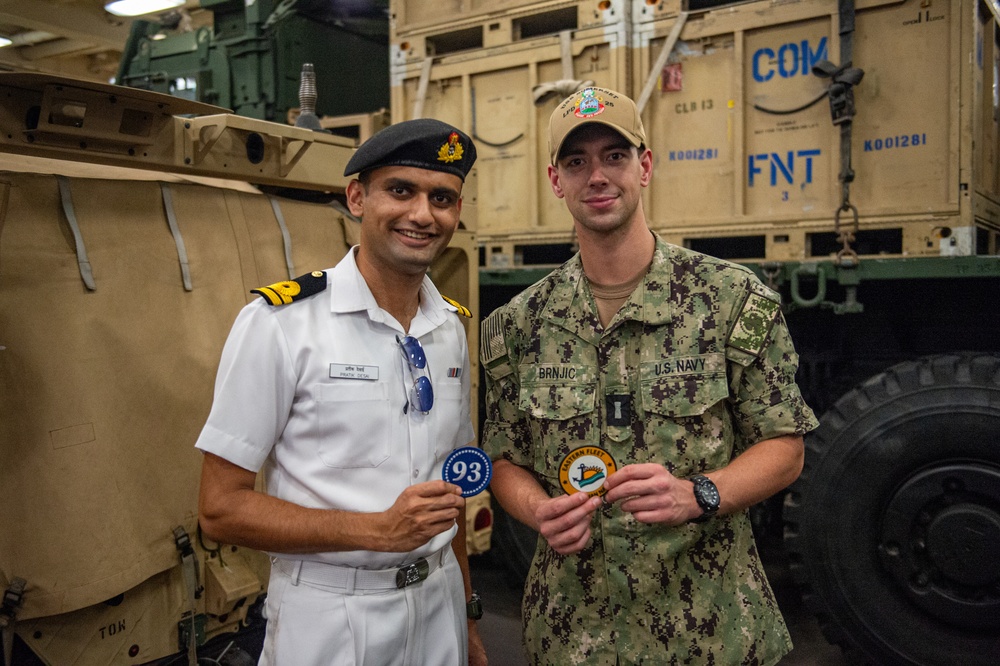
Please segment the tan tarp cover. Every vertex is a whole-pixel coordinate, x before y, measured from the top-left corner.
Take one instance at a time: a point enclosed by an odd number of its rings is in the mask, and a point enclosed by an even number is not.
[[[249,289],[288,278],[282,236],[268,198],[258,193],[182,182],[170,182],[176,215],[189,260],[193,291],[184,291],[176,246],[168,225],[158,181],[73,177],[69,181],[75,211],[97,287],[89,292],[81,278],[73,236],[62,209],[57,178],[0,162],[0,370],[0,587],[17,575],[29,582],[19,620],[72,611],[113,597],[179,562],[171,531],[180,524],[194,536],[201,455],[192,447],[210,408],[215,370],[224,340],[239,309],[250,299]],[[292,255],[297,274],[334,265],[356,237],[358,227],[331,207],[281,199],[281,209],[292,239]]]

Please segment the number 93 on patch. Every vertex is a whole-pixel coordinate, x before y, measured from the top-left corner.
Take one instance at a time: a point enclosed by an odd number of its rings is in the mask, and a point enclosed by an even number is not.
[[[489,456],[479,448],[466,446],[455,450],[446,459],[443,467],[442,476],[444,481],[457,485],[461,488],[463,497],[470,497],[476,495],[485,490],[491,480],[492,466]]]

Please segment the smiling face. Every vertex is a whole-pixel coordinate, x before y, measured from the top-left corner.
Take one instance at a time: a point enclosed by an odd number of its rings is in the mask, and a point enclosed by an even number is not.
[[[375,169],[367,175],[365,185],[355,179],[348,185],[347,200],[350,211],[362,219],[358,264],[383,274],[390,273],[411,276],[422,276],[434,261],[446,248],[459,224],[462,180],[454,174],[413,167],[388,166]]]
[[[636,222],[646,224],[641,209],[641,189],[649,184],[652,171],[652,156],[648,149],[638,150],[616,131],[602,124],[592,123],[578,128],[565,140],[555,165],[548,168],[551,187],[557,197],[565,199],[568,208],[581,232],[608,233],[621,230]]]

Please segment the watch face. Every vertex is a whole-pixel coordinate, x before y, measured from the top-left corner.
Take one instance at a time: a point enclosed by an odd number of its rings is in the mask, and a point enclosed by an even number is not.
[[[696,499],[703,510],[708,511],[713,511],[717,510],[720,504],[720,496],[714,483],[706,477],[697,477],[694,482]]]
[[[468,619],[478,620],[482,618],[483,614],[482,602],[478,596],[474,596],[471,600],[467,602],[466,610]]]

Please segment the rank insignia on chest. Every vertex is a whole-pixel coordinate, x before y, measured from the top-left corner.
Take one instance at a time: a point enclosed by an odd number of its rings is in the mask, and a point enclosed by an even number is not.
[[[577,492],[585,492],[592,496],[601,496],[607,492],[604,486],[605,480],[618,469],[610,453],[600,447],[592,446],[584,446],[570,452],[561,462],[559,468],[559,477],[562,488],[568,494],[573,494]]]
[[[626,426],[630,425],[631,417],[631,396],[627,394],[612,394],[606,396],[606,420],[608,425],[615,426]]]

